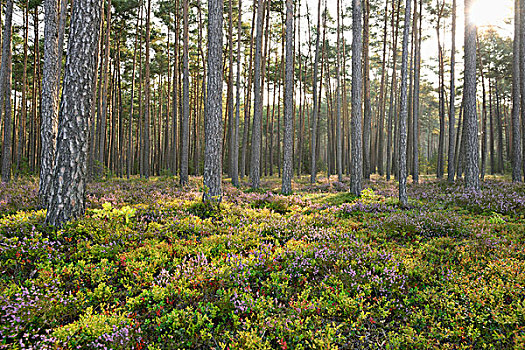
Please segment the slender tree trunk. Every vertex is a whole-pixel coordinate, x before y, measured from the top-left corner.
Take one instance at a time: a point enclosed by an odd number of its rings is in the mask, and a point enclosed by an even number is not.
[[[361,58],[362,48],[362,6],[360,0],[353,0],[353,5],[352,9],[353,15],[353,24],[352,29],[353,33],[352,52],[352,120],[351,128],[352,134],[352,164],[351,171],[350,192],[357,196],[360,196],[362,189],[363,164],[362,155],[363,151],[362,144],[362,130],[361,125],[362,107],[362,62]]]
[[[370,60],[369,56],[370,36],[370,26],[369,22],[370,18],[370,0],[365,0],[364,15],[364,42],[363,51],[364,59],[363,57],[364,67],[364,107],[363,145],[363,175],[365,179],[369,180],[370,176],[370,158],[371,150],[370,143],[371,127],[372,111],[370,91]]]
[[[473,22],[466,20],[465,23],[465,75],[464,87],[465,101],[465,110],[464,114],[465,124],[465,187],[472,190],[479,190],[479,156],[478,133],[478,124],[476,108],[476,27]],[[473,0],[465,0],[465,18],[469,19],[469,10],[473,3]]]
[[[106,34],[105,47],[103,75],[104,79],[102,95],[102,105],[100,113],[100,117],[98,131],[99,143],[98,157],[99,167],[98,172],[99,176],[102,176],[104,171],[104,166],[106,166],[105,150],[106,146],[106,130],[107,122],[108,100],[109,69],[110,51],[111,18],[111,0],[108,0],[106,20]]]
[[[261,73],[262,67],[262,46],[263,22],[266,0],[258,0],[257,15],[257,31],[255,49],[254,91],[255,99],[254,108],[254,112],[252,138],[250,176],[252,188],[259,188],[260,184],[261,143],[261,136],[262,114],[263,110],[262,87],[261,81],[262,77]]]
[[[387,59],[387,51],[388,19],[388,10],[389,0],[386,0],[385,9],[383,36],[383,53],[381,73],[381,77],[378,113],[378,120],[377,143],[376,141],[377,149],[377,168],[379,175],[383,176],[384,172],[384,123],[386,95],[385,91],[386,81],[388,80],[386,63]],[[393,12],[391,17],[394,17]],[[396,2],[392,0],[394,4]]]
[[[310,183],[316,183],[317,167],[316,163],[317,144],[317,134],[319,110],[319,105],[320,95],[317,94],[318,75],[318,71],[320,52],[321,24],[321,0],[318,0],[318,16],[317,29],[316,48],[314,65],[313,78],[313,85],[312,89],[313,95],[312,126],[311,149],[311,174]]]
[[[188,18],[189,0],[183,0],[183,55],[183,96],[182,135],[181,165],[180,170],[180,181],[181,185],[186,185],[188,182],[188,168],[189,146],[189,22]]]
[[[221,157],[222,149],[221,131],[222,125],[222,75],[223,35],[222,31],[223,25],[223,0],[208,0],[208,66],[207,103],[205,119],[205,148],[204,171],[204,184],[205,188],[203,200],[208,201],[220,201],[222,193],[221,185],[222,169]]]
[[[413,172],[413,183],[419,183],[419,125],[420,103],[420,82],[421,60],[422,25],[422,17],[423,1],[421,0],[420,1],[419,13],[414,24],[416,33],[415,56],[414,90],[413,119],[413,158],[412,156],[413,164],[412,168]],[[415,11],[417,4],[417,0],[414,0]]]
[[[145,113],[143,131],[143,175],[147,180],[150,175],[150,116],[151,112],[150,101],[151,96],[150,77],[150,54],[151,28],[151,0],[147,0],[146,29],[146,36],[145,41],[146,45],[145,52],[145,104]]]
[[[132,133],[133,127],[134,105],[135,82],[136,64],[137,48],[138,42],[139,20],[139,16],[137,16],[137,20],[135,28],[135,40],[133,56],[132,70],[131,81],[132,79],[131,91],[130,104],[130,108],[128,126],[128,139],[127,162],[127,178],[129,179],[132,173],[133,159],[132,155],[133,141]]]
[[[408,93],[407,88],[409,39],[411,14],[411,4],[412,0],[406,0],[405,15],[405,22],[403,38],[402,51],[401,80],[401,92],[399,130],[400,134],[399,153],[399,199],[402,206],[405,207],[408,205],[407,187],[407,129],[408,107]]]
[[[397,9],[396,11],[395,1],[393,0],[392,30],[393,40],[393,49],[392,82],[390,92],[389,105],[387,139],[387,150],[386,154],[387,160],[386,179],[389,180],[392,172],[392,138],[393,140],[392,130],[395,108],[395,103],[397,92],[397,65],[397,49],[399,25],[400,11],[400,6],[401,0],[397,0]],[[395,12],[396,16],[393,16]]]
[[[456,0],[453,0],[452,17],[452,37],[451,60],[451,68],[450,95],[449,118],[449,138],[448,161],[448,180],[450,183],[454,182],[455,172],[455,165],[454,161],[455,149],[455,63],[456,37]]]
[[[95,79],[97,64],[99,25],[101,17],[101,0],[86,0],[73,3],[66,64],[65,68],[63,96],[61,101],[57,142],[57,148],[51,195],[48,201],[46,223],[55,226],[59,226],[68,221],[79,217],[85,213],[85,185],[86,181],[89,115],[93,101],[93,86]]]
[[[252,27],[251,26],[250,44],[249,63],[247,64],[248,68],[246,72],[248,77],[246,87],[244,113],[243,134],[242,147],[240,163],[240,174],[241,180],[247,174],[246,169],[246,165],[248,150],[248,143],[250,126],[251,108],[251,102],[253,82],[253,75],[252,71],[253,59],[254,33],[256,25],[256,8],[257,0],[254,0],[253,4]]]
[[[340,17],[340,4],[341,0],[337,0],[337,39],[336,78],[337,82],[336,89],[336,128],[335,126],[336,134],[336,162],[338,181],[342,182],[343,166],[343,155],[342,157],[343,149],[343,134],[341,126],[341,111],[342,105],[341,96],[341,79],[340,72],[341,70],[340,65],[341,57],[340,50],[341,52],[340,43],[341,32]],[[365,8],[365,51],[367,48],[366,36],[367,30],[367,13]],[[365,95],[366,93],[366,81],[367,73],[366,60],[368,56],[365,52]],[[366,121],[367,115],[365,110],[365,132],[366,130]],[[368,163],[365,163],[365,171]],[[366,2],[366,6],[368,6],[368,2]],[[366,138],[366,135],[362,136]]]
[[[29,16],[29,0],[26,0],[24,10],[24,49],[23,69],[22,86],[21,107],[19,125],[19,134],[17,151],[16,158],[16,165],[17,177],[21,171],[21,165],[22,155],[24,151],[25,141],[26,126],[27,116],[27,91],[28,87],[27,80],[28,47]]]
[[[238,21],[237,36],[238,34],[237,43],[237,56],[236,99],[236,112],[234,126],[234,134],[233,151],[231,156],[233,161],[231,165],[232,169],[232,182],[234,186],[239,187],[239,176],[238,172],[239,162],[239,133],[240,115],[241,93],[241,49],[242,27],[242,0],[239,0],[238,7]]]
[[[294,79],[294,50],[293,46],[294,28],[294,17],[293,0],[286,0],[286,58],[285,81],[285,88],[284,125],[284,151],[283,166],[282,191],[284,194],[288,194],[292,192],[292,188],[291,183],[293,175],[293,111]]]
[[[4,116],[3,120],[4,124],[3,134],[2,155],[2,166],[1,170],[2,176],[2,182],[9,182],[11,177],[12,145],[12,113],[11,109],[12,71],[12,50],[11,46],[12,28],[13,0],[7,0],[6,5],[4,29],[2,41],[2,55],[0,73],[0,109]]]

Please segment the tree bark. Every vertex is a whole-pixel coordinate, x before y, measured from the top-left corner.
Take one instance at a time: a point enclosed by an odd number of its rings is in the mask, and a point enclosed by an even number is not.
[[[234,141],[233,146],[231,170],[232,175],[232,184],[237,187],[239,186],[239,133],[240,115],[241,93],[241,49],[242,27],[242,0],[239,0],[238,7],[238,21],[237,36],[238,34],[237,43],[237,54],[236,99],[236,106],[234,126]]]
[[[321,26],[321,0],[318,0],[318,18],[317,27],[316,48],[314,64],[313,79],[313,85],[312,89],[313,97],[312,124],[311,139],[311,174],[310,183],[314,184],[316,180],[317,170],[316,160],[317,150],[317,132],[319,109],[319,105],[320,93],[319,96],[317,92],[318,76],[318,71],[320,52]]]
[[[263,25],[263,21],[265,10],[266,0],[258,0],[257,15],[257,29],[255,51],[254,89],[255,100],[254,107],[254,114],[252,132],[251,157],[250,176],[252,188],[256,189],[260,187],[261,143],[261,131],[263,107],[262,88],[261,81],[262,77],[261,73],[262,69],[262,47]]]
[[[221,154],[222,150],[222,82],[223,28],[223,0],[208,0],[208,11],[209,15],[208,24],[208,67],[207,102],[205,120],[205,139],[204,180],[205,189],[202,200],[220,202],[222,194],[221,182],[222,172]]]
[[[183,84],[183,98],[182,105],[183,103],[182,126],[182,146],[181,155],[180,178],[181,185],[186,185],[188,182],[188,168],[189,146],[189,23],[188,18],[189,0],[184,0],[183,9]]]
[[[284,150],[283,166],[282,191],[284,194],[288,194],[292,192],[292,188],[291,184],[293,173],[293,115],[294,73],[294,49],[293,45],[294,29],[294,25],[293,16],[294,18],[293,4],[293,0],[286,0],[286,57],[285,80],[285,94],[284,117]]]
[[[371,151],[370,143],[371,127],[372,111],[370,91],[370,60],[369,56],[370,36],[370,0],[365,0],[364,15],[364,44],[363,48],[364,78],[364,98],[363,141],[363,175],[365,179],[369,180],[370,176],[370,157]]]
[[[0,73],[0,105],[1,111],[4,115],[3,143],[2,146],[2,165],[1,170],[2,178],[2,182],[9,182],[11,177],[12,145],[12,113],[11,109],[12,71],[12,49],[11,45],[12,31],[13,0],[7,0],[6,5],[4,29],[2,41],[2,55]]]
[[[452,37],[451,60],[451,68],[450,95],[449,118],[449,138],[448,161],[448,180],[450,183],[454,182],[455,176],[455,165],[454,161],[455,151],[455,61],[456,39],[456,0],[453,0],[452,17]]]
[[[363,166],[362,155],[363,151],[362,146],[362,93],[362,62],[361,58],[362,50],[362,5],[360,0],[353,0],[353,5],[352,9],[353,17],[353,24],[352,29],[353,33],[352,52],[352,90],[351,94],[352,106],[352,113],[351,128],[352,138],[351,142],[352,158],[350,189],[351,193],[359,197],[362,190]]]
[[[403,38],[402,53],[401,78],[401,92],[400,111],[399,130],[400,134],[399,151],[399,199],[402,206],[404,207],[408,206],[407,186],[407,129],[408,107],[408,94],[407,87],[408,65],[408,51],[411,14],[411,4],[412,0],[406,0],[405,15],[405,21]]]
[[[48,203],[46,222],[51,225],[59,227],[68,221],[78,218],[84,214],[85,208],[85,188],[86,180],[89,115],[93,101],[93,86],[95,80],[98,45],[99,26],[101,15],[101,0],[86,0],[73,2],[73,4],[62,97],[60,109],[56,156],[53,177],[51,196]]]
[[[465,125],[465,188],[472,190],[479,190],[480,186],[479,181],[479,156],[478,133],[478,124],[476,106],[476,35],[477,29],[473,22],[468,20],[469,16],[469,10],[473,3],[473,0],[465,0],[465,34],[465,78],[464,83],[465,105],[464,119]]]

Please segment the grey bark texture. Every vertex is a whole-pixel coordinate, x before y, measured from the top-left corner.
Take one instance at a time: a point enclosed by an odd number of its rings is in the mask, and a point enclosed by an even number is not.
[[[189,25],[188,14],[189,0],[184,0],[183,11],[183,86],[183,98],[182,105],[183,103],[182,128],[182,141],[180,173],[180,182],[182,186],[188,183],[188,167],[189,145]]]
[[[525,80],[520,73],[520,46],[523,46],[520,37],[520,7],[519,0],[515,0],[515,28],[513,48],[514,53],[513,58],[513,69],[512,112],[512,170],[512,179],[514,182],[518,182],[522,180],[521,176],[522,166],[522,142],[521,138],[520,111],[520,80]]]
[[[11,46],[12,30],[13,0],[7,0],[6,4],[5,17],[2,47],[2,56],[0,70],[0,116],[3,112],[4,122],[2,153],[2,164],[1,168],[2,182],[9,182],[11,177],[11,162],[12,158],[11,154],[12,140],[12,121],[11,100],[12,78],[12,50]]]
[[[145,113],[143,131],[143,176],[147,179],[150,175],[150,124],[151,110],[150,103],[151,93],[150,70],[150,52],[151,30],[151,0],[147,0],[146,33],[145,72]]]
[[[341,0],[337,0],[337,51],[336,74],[337,83],[336,90],[336,147],[336,165],[337,169],[338,181],[342,182],[343,166],[343,140],[341,120],[341,112],[342,107],[341,92],[341,81],[340,66],[341,62],[340,45],[340,34],[341,30],[340,21],[340,4]]]
[[[203,179],[205,188],[203,199],[206,201],[211,201],[220,202],[222,194],[221,180],[222,178],[222,76],[223,37],[222,31],[223,25],[223,0],[208,0],[208,7],[209,16],[208,25],[208,64],[206,113],[205,118],[205,144],[204,175]]]
[[[476,106],[476,43],[477,29],[475,24],[469,20],[469,10],[473,3],[473,0],[465,0],[465,52],[464,59],[465,63],[464,84],[464,110],[465,154],[465,188],[472,190],[479,190],[480,186],[479,175],[479,155],[478,132],[478,124]]]
[[[318,76],[318,72],[320,53],[321,25],[321,0],[319,0],[318,5],[318,21],[317,26],[316,49],[314,62],[313,83],[312,91],[313,93],[312,127],[311,136],[311,175],[310,182],[313,183],[316,181],[317,167],[316,163],[317,143],[317,131],[319,108],[319,98],[317,91]]]
[[[62,226],[65,222],[78,218],[84,214],[85,208],[85,186],[87,178],[87,160],[90,112],[93,101],[93,87],[96,73],[99,29],[101,14],[101,0],[86,0],[82,1],[74,1],[73,5],[64,78],[64,85],[60,108],[56,156],[55,160],[51,194],[47,207],[46,223],[55,226]]]
[[[350,191],[355,195],[360,196],[362,189],[363,168],[362,153],[363,152],[362,145],[362,88],[363,84],[362,73],[362,62],[361,58],[362,52],[362,7],[361,0],[353,0],[353,5],[352,9],[353,15],[353,24],[352,29],[353,33],[352,52],[352,79],[351,102],[352,106],[351,113],[351,151],[352,155],[351,160],[351,170]]]
[[[40,134],[42,147],[41,152],[40,184],[39,191],[40,202],[43,208],[47,208],[47,201],[49,197],[56,147],[56,141],[58,129],[59,85],[59,79],[61,50],[59,52],[59,29],[58,25],[59,17],[59,4],[57,0],[45,0],[44,7],[45,11],[44,48],[44,58],[42,78],[41,127]]]
[[[372,114],[370,80],[370,60],[369,56],[370,38],[370,0],[365,0],[364,25],[364,44],[363,51],[364,59],[363,57],[364,65],[364,98],[363,139],[363,175],[365,179],[370,179],[371,165],[371,149],[370,144],[371,132]]]
[[[413,156],[412,161],[413,159],[413,183],[419,183],[419,125],[420,103],[420,82],[421,60],[421,41],[422,31],[421,25],[423,4],[422,0],[420,2],[420,9],[417,18],[416,23],[414,23],[416,30],[415,57],[414,90],[413,117]],[[417,0],[414,0],[414,5],[417,6]],[[413,11],[417,11],[415,7]]]
[[[261,152],[261,137],[263,101],[262,97],[261,80],[261,73],[262,69],[261,65],[262,57],[262,45],[263,23],[265,4],[265,0],[258,0],[257,15],[257,31],[256,36],[254,64],[255,65],[254,74],[254,113],[252,129],[251,158],[250,174],[251,186],[256,189],[260,187],[260,174]]]
[[[450,86],[449,117],[449,138],[448,159],[448,163],[447,176],[450,183],[454,182],[455,176],[455,164],[454,160],[455,156],[455,69],[456,31],[456,0],[453,0],[452,19],[452,37],[451,60],[451,69],[450,73],[451,77]]]
[[[240,115],[241,93],[241,50],[242,28],[242,0],[239,0],[238,7],[238,26],[237,30],[238,34],[237,43],[237,54],[236,99],[236,106],[234,126],[234,137],[231,170],[232,176],[232,184],[235,186],[239,186],[239,133]]]
[[[520,72],[525,72],[525,0],[520,0],[520,6],[519,4],[520,13],[519,18],[520,16],[520,56]],[[522,73],[520,76],[521,108],[522,138],[522,156],[522,160],[523,168],[522,168],[524,180],[525,180],[525,161],[523,161],[525,158],[525,78]]]
[[[293,42],[294,34],[294,21],[293,0],[286,0],[286,56],[285,79],[284,123],[283,170],[282,187],[282,191],[284,194],[288,194],[292,192],[292,187],[291,185],[293,173],[293,124],[294,100],[293,96],[294,92],[294,46]]]
[[[399,130],[400,134],[399,145],[399,199],[402,206],[405,207],[408,205],[407,187],[407,130],[408,108],[408,93],[407,89],[408,63],[408,52],[410,27],[411,13],[411,4],[412,0],[406,0],[405,17],[405,21],[403,37],[402,52],[401,77],[401,94],[400,109]]]

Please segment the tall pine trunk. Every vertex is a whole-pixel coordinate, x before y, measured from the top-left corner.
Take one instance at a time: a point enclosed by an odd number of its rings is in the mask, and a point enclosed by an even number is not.
[[[203,199],[206,201],[220,201],[222,193],[221,179],[222,177],[222,164],[221,160],[222,146],[222,142],[221,138],[222,132],[222,68],[223,45],[223,0],[208,0],[208,11],[209,15],[208,24],[208,53],[207,102],[205,120],[205,144],[204,175],[203,180],[205,188]]]
[[[2,156],[2,164],[1,168],[2,182],[9,182],[11,177],[12,145],[12,113],[11,109],[12,71],[12,49],[11,45],[12,31],[13,0],[7,0],[6,5],[5,18],[2,47],[2,55],[0,71],[0,113],[3,113],[3,120],[4,126],[3,133]]]
[[[399,131],[400,135],[399,150],[399,199],[402,206],[406,207],[408,204],[407,187],[407,129],[408,107],[408,93],[407,89],[408,63],[408,53],[411,13],[411,4],[412,0],[406,0],[405,15],[405,21],[403,37],[402,52],[401,77],[401,95],[400,108]]]
[[[292,192],[291,184],[293,173],[293,114],[294,108],[293,104],[294,84],[294,49],[293,45],[294,29],[294,21],[293,0],[286,0],[286,57],[285,82],[284,127],[284,151],[283,166],[282,191],[284,194],[288,194]]]
[[[465,188],[472,190],[479,190],[479,156],[478,133],[478,124],[476,106],[476,34],[477,30],[475,24],[469,20],[465,20],[465,65],[464,92],[465,96],[464,106],[465,110],[464,114],[465,134]],[[473,3],[473,0],[465,0],[465,18],[469,19],[469,10]]]
[[[50,200],[48,201],[46,223],[55,226],[60,226],[67,221],[83,216],[85,209],[85,188],[87,177],[87,163],[89,115],[93,101],[93,87],[95,83],[98,49],[99,26],[101,15],[101,0],[86,0],[84,1],[75,1],[73,5],[62,96],[60,108],[56,155]]]
[[[353,33],[352,52],[352,86],[351,99],[352,107],[351,134],[352,132],[351,149],[352,150],[350,192],[359,197],[362,190],[363,166],[362,155],[363,151],[362,144],[362,86],[363,82],[362,77],[362,62],[361,58],[362,50],[362,5],[360,0],[353,0],[353,22],[352,29]]]

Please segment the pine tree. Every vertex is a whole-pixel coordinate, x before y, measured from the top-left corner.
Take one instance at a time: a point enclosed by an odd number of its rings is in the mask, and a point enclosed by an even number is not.
[[[60,106],[56,156],[53,173],[51,194],[47,207],[46,223],[59,227],[66,222],[79,217],[83,215],[85,210],[85,192],[87,177],[87,160],[89,115],[93,101],[93,87],[95,80],[98,50],[99,30],[101,15],[101,0],[84,0],[73,3],[63,87],[62,97]]]

